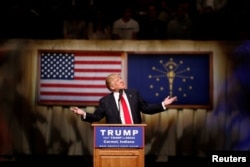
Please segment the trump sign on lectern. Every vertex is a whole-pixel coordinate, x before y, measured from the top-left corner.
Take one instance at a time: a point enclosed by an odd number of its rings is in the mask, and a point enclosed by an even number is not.
[[[101,127],[96,127],[95,130],[94,134],[96,135],[95,140],[94,146],[97,147],[103,147],[130,148],[138,148],[143,147],[144,143],[143,144],[144,132],[144,128],[139,126],[134,127],[128,126],[119,126],[115,127],[111,126],[99,126]]]
[[[114,124],[91,124],[94,128],[94,152],[93,157],[94,163],[94,167],[101,167],[105,166],[114,167],[125,167],[129,166],[134,167],[144,167],[144,154],[145,156],[144,147],[144,130],[145,124],[134,124],[130,125]]]

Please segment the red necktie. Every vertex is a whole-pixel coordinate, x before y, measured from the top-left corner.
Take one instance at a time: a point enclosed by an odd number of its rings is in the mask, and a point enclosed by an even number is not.
[[[128,107],[123,96],[121,96],[121,103],[124,115],[125,120],[125,124],[132,124],[132,121],[130,116]]]

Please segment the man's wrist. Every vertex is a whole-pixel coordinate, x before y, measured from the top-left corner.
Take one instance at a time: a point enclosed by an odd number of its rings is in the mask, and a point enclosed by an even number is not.
[[[165,106],[164,102],[162,102],[162,106],[164,110],[166,110],[166,106]]]
[[[85,120],[86,118],[86,112],[84,112],[81,116],[81,120]]]

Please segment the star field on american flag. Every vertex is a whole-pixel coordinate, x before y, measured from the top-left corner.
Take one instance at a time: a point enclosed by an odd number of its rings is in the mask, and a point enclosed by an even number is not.
[[[73,54],[63,53],[43,53],[41,57],[41,79],[74,79],[74,56]]]

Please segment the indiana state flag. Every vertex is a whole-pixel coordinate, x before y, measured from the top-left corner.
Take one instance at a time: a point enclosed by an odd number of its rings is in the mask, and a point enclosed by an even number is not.
[[[158,103],[164,100],[165,97],[170,96],[177,96],[178,98],[177,102],[173,103],[176,105],[181,105],[181,107],[211,107],[211,92],[212,84],[211,86],[210,56],[212,55],[205,53],[207,54],[128,54],[128,88],[132,88],[137,89],[145,100],[149,103]]]

